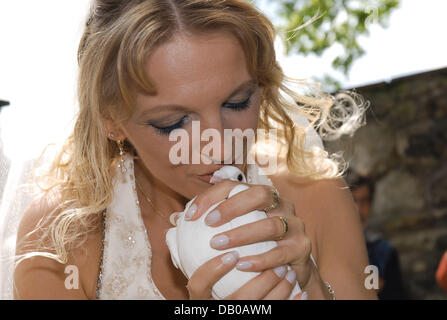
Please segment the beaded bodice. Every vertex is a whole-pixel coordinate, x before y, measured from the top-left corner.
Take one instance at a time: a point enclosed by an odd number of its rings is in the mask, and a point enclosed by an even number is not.
[[[126,170],[124,174],[117,168],[116,178],[114,182],[114,199],[105,212],[104,217],[104,232],[102,261],[97,289],[97,299],[165,299],[153,281],[151,273],[151,246],[141,214],[135,183],[133,157],[126,153],[124,163]]]

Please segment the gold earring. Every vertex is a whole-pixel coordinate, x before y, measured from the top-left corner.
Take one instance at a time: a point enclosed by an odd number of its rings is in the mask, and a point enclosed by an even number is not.
[[[123,175],[127,172],[127,168],[125,167],[124,158],[124,153],[125,155],[123,143],[121,140],[117,140],[117,144],[120,152],[120,164],[118,164],[118,168],[120,168]]]

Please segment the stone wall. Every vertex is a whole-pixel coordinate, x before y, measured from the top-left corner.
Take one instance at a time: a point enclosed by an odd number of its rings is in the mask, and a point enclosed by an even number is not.
[[[436,285],[435,272],[440,259],[447,246],[447,68],[396,79],[388,83],[381,83],[353,89],[372,103],[367,115],[367,124],[358,130],[353,138],[343,138],[338,142],[324,143],[329,150],[344,150],[345,158],[350,160],[350,167],[355,173],[373,178],[375,182],[375,193],[372,205],[372,213],[367,229],[379,233],[396,247],[399,253],[404,280],[413,299],[447,299],[447,294]]]

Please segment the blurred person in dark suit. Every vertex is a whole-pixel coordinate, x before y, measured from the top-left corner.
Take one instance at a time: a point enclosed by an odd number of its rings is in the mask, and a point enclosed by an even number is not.
[[[379,287],[377,291],[380,300],[400,300],[409,298],[404,287],[402,277],[398,253],[397,251],[389,241],[382,239],[379,235],[366,231],[366,227],[368,219],[371,213],[371,206],[374,193],[374,184],[372,180],[366,177],[361,177],[349,170],[346,177],[349,185],[360,216],[365,232],[365,238],[370,264],[376,266],[379,272]]]

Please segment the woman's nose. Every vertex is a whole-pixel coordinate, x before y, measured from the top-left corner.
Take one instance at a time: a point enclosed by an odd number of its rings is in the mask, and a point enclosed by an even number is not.
[[[232,137],[233,130],[230,125],[225,120],[220,113],[215,113],[217,114],[210,115],[200,122],[200,134],[201,138],[200,147],[200,152],[202,156],[201,161],[205,161],[218,164],[232,163],[233,161],[234,150],[235,144]]]

